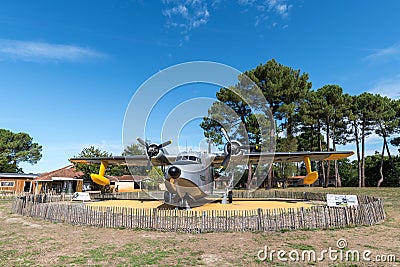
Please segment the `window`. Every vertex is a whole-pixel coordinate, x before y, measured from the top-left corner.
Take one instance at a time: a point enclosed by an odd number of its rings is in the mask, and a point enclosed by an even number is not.
[[[176,159],[176,161],[179,161],[183,160],[188,161],[186,160],[192,161],[197,163],[201,163],[201,162],[200,158],[199,158],[195,156],[178,156]]]
[[[14,187],[15,183],[15,181],[0,181],[0,187]]]

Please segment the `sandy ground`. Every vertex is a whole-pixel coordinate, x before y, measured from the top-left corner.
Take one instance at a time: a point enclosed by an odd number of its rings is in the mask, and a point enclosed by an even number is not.
[[[264,209],[279,209],[298,208],[303,207],[307,208],[312,205],[308,202],[300,202],[278,201],[234,201],[230,204],[212,203],[208,203],[202,206],[191,208],[195,211],[216,210],[254,210],[259,208]],[[109,207],[116,207],[144,208],[160,208],[165,206],[162,202],[158,201],[148,201],[126,200],[108,200],[110,201],[95,202],[88,205],[94,206]]]

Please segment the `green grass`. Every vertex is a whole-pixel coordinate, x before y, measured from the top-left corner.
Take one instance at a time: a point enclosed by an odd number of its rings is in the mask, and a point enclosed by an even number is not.
[[[86,265],[99,264],[99,266],[104,266],[109,265],[110,262],[120,262],[124,264],[118,266],[138,266],[157,265],[168,266],[164,264],[165,259],[175,259],[176,263],[169,266],[196,266],[203,265],[201,255],[205,252],[201,251],[193,251],[189,250],[189,253],[185,256],[183,256],[184,249],[166,248],[157,245],[163,242],[157,242],[152,240],[157,248],[150,250],[145,250],[137,244],[126,244],[120,247],[115,245],[99,247],[86,251],[79,255],[71,256],[59,256],[59,263],[62,265]]]

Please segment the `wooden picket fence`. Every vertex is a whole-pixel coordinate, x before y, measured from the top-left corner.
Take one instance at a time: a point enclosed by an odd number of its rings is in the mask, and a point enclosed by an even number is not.
[[[26,198],[17,198],[13,201],[12,208],[13,213],[36,218],[41,218],[49,221],[68,224],[113,228],[143,229],[176,232],[193,232],[197,233],[208,232],[280,231],[303,229],[323,229],[361,225],[373,225],[385,220],[384,206],[381,199],[367,196],[359,196],[359,207],[329,207],[324,205],[305,208],[275,209],[271,210],[265,209],[224,211],[220,210],[202,211],[182,210],[142,209],[122,207],[96,207],[88,206],[83,203],[59,202],[42,203],[30,201]],[[313,197],[318,200],[324,199],[324,194],[312,193],[306,193],[308,198]],[[279,196],[287,198],[292,196],[290,192],[286,195]],[[303,198],[305,193],[299,193]],[[294,196],[298,194],[293,192]]]
[[[41,202],[39,203],[53,202],[68,201],[72,200],[72,195],[63,193],[61,194],[34,194],[28,193],[22,192],[24,193],[3,194],[0,193],[0,200],[3,199],[7,199],[12,200],[16,198],[25,198],[27,201],[32,202]]]
[[[72,196],[74,195],[68,194],[63,193],[61,194],[25,194],[18,197],[24,201],[31,203],[31,202],[36,203],[48,203],[57,202],[72,201]]]

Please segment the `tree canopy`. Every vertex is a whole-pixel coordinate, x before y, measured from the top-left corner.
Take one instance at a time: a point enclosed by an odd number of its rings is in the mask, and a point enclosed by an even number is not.
[[[28,134],[23,132],[17,133],[13,133],[12,131],[4,129],[0,129],[0,172],[22,172],[22,168],[17,165],[22,162],[26,162],[32,164],[36,164],[40,160],[42,156],[41,152],[43,147],[37,143],[33,142],[33,138]]]
[[[357,157],[355,164],[345,161],[335,162],[333,166],[329,162],[316,166],[322,179],[321,181],[326,187],[333,173],[338,187],[341,183],[341,176],[357,173],[358,186],[387,184],[382,178],[389,172],[381,171],[381,178],[380,182],[365,181],[372,178],[366,174],[366,148],[367,138],[373,134],[381,137],[383,142],[383,149],[381,155],[381,165],[393,170],[393,176],[397,177],[395,161],[391,156],[388,145],[400,146],[400,101],[379,95],[365,92],[358,95],[351,95],[344,93],[340,85],[332,84],[325,85],[315,91],[311,89],[312,84],[308,80],[308,74],[281,64],[272,59],[265,64],[261,64],[254,69],[244,72],[260,89],[265,97],[271,110],[276,123],[277,151],[335,151],[337,146],[349,143],[354,143]],[[254,115],[244,101],[227,88],[221,88],[216,96],[219,101],[237,113],[249,136],[250,143],[262,143],[263,139],[259,132]],[[225,118],[218,118],[218,122],[206,117],[201,125],[206,137],[218,142],[222,141],[220,133],[220,120],[224,122]],[[352,166],[356,171],[339,171],[339,169]],[[345,184],[354,184],[354,178],[350,183],[348,177],[344,177]],[[391,165],[386,164],[385,150],[388,155]],[[210,108],[209,113],[218,107],[217,103]],[[367,163],[371,165],[371,156]],[[396,178],[399,186],[400,178]]]
[[[124,156],[143,155],[145,154],[145,150],[144,149],[141,145],[137,144],[133,144],[129,146],[128,146],[125,148],[123,153],[121,154]],[[145,175],[147,174],[145,166],[129,166],[128,168],[130,173],[133,175]]]

